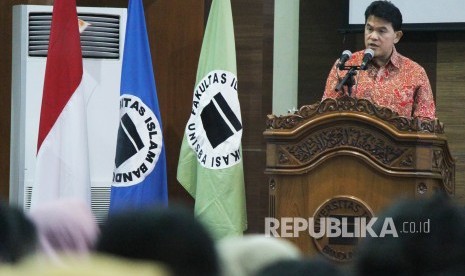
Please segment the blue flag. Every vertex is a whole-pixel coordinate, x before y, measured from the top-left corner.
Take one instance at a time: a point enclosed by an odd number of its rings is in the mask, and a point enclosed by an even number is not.
[[[167,189],[166,162],[161,120],[149,44],[148,40],[142,0],[130,0],[129,2],[122,70],[120,97],[120,118],[112,186],[111,185],[110,213],[120,210],[139,208],[156,205],[167,205],[168,200]]]

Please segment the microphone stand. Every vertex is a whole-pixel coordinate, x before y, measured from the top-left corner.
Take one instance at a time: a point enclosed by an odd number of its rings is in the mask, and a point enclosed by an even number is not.
[[[348,96],[351,96],[352,92],[352,88],[354,84],[355,86],[355,81],[354,77],[357,73],[357,69],[358,71],[360,68],[360,66],[344,66],[341,70],[348,70],[347,74],[344,77],[338,84],[335,89],[337,91],[341,91],[343,86],[346,85],[348,88]]]

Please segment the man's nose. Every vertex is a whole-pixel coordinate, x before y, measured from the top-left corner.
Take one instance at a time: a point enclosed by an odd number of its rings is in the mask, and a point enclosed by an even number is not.
[[[379,36],[377,32],[375,31],[374,31],[369,34],[369,38],[373,40],[378,40]]]

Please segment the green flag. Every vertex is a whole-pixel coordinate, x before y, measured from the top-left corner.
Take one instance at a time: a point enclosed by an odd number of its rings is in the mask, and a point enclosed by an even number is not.
[[[243,168],[241,144],[242,132],[242,123],[237,91],[237,76],[234,32],[230,0],[213,0],[204,36],[198,67],[191,114],[185,130],[185,134],[182,144],[178,166],[177,179],[183,186],[195,199],[195,214],[207,227],[216,240],[226,236],[241,235],[247,226],[246,217]]]

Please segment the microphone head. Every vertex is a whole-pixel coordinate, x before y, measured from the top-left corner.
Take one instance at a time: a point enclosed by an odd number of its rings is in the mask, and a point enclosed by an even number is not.
[[[374,50],[373,50],[369,48],[367,48],[366,50],[365,48],[364,55],[370,55],[372,59],[374,56]]]
[[[368,68],[368,64],[371,59],[373,59],[374,55],[374,51],[373,50],[368,48],[364,52],[364,54],[361,66],[360,67],[361,70],[366,70]]]
[[[352,52],[349,50],[344,50],[342,54],[342,56],[346,55],[349,57],[346,59],[350,59],[352,55]]]
[[[337,64],[337,68],[339,68],[341,70],[345,69],[344,68],[345,63],[351,58],[352,54],[352,52],[348,50],[345,50],[341,55],[340,60],[339,58],[339,63]]]

